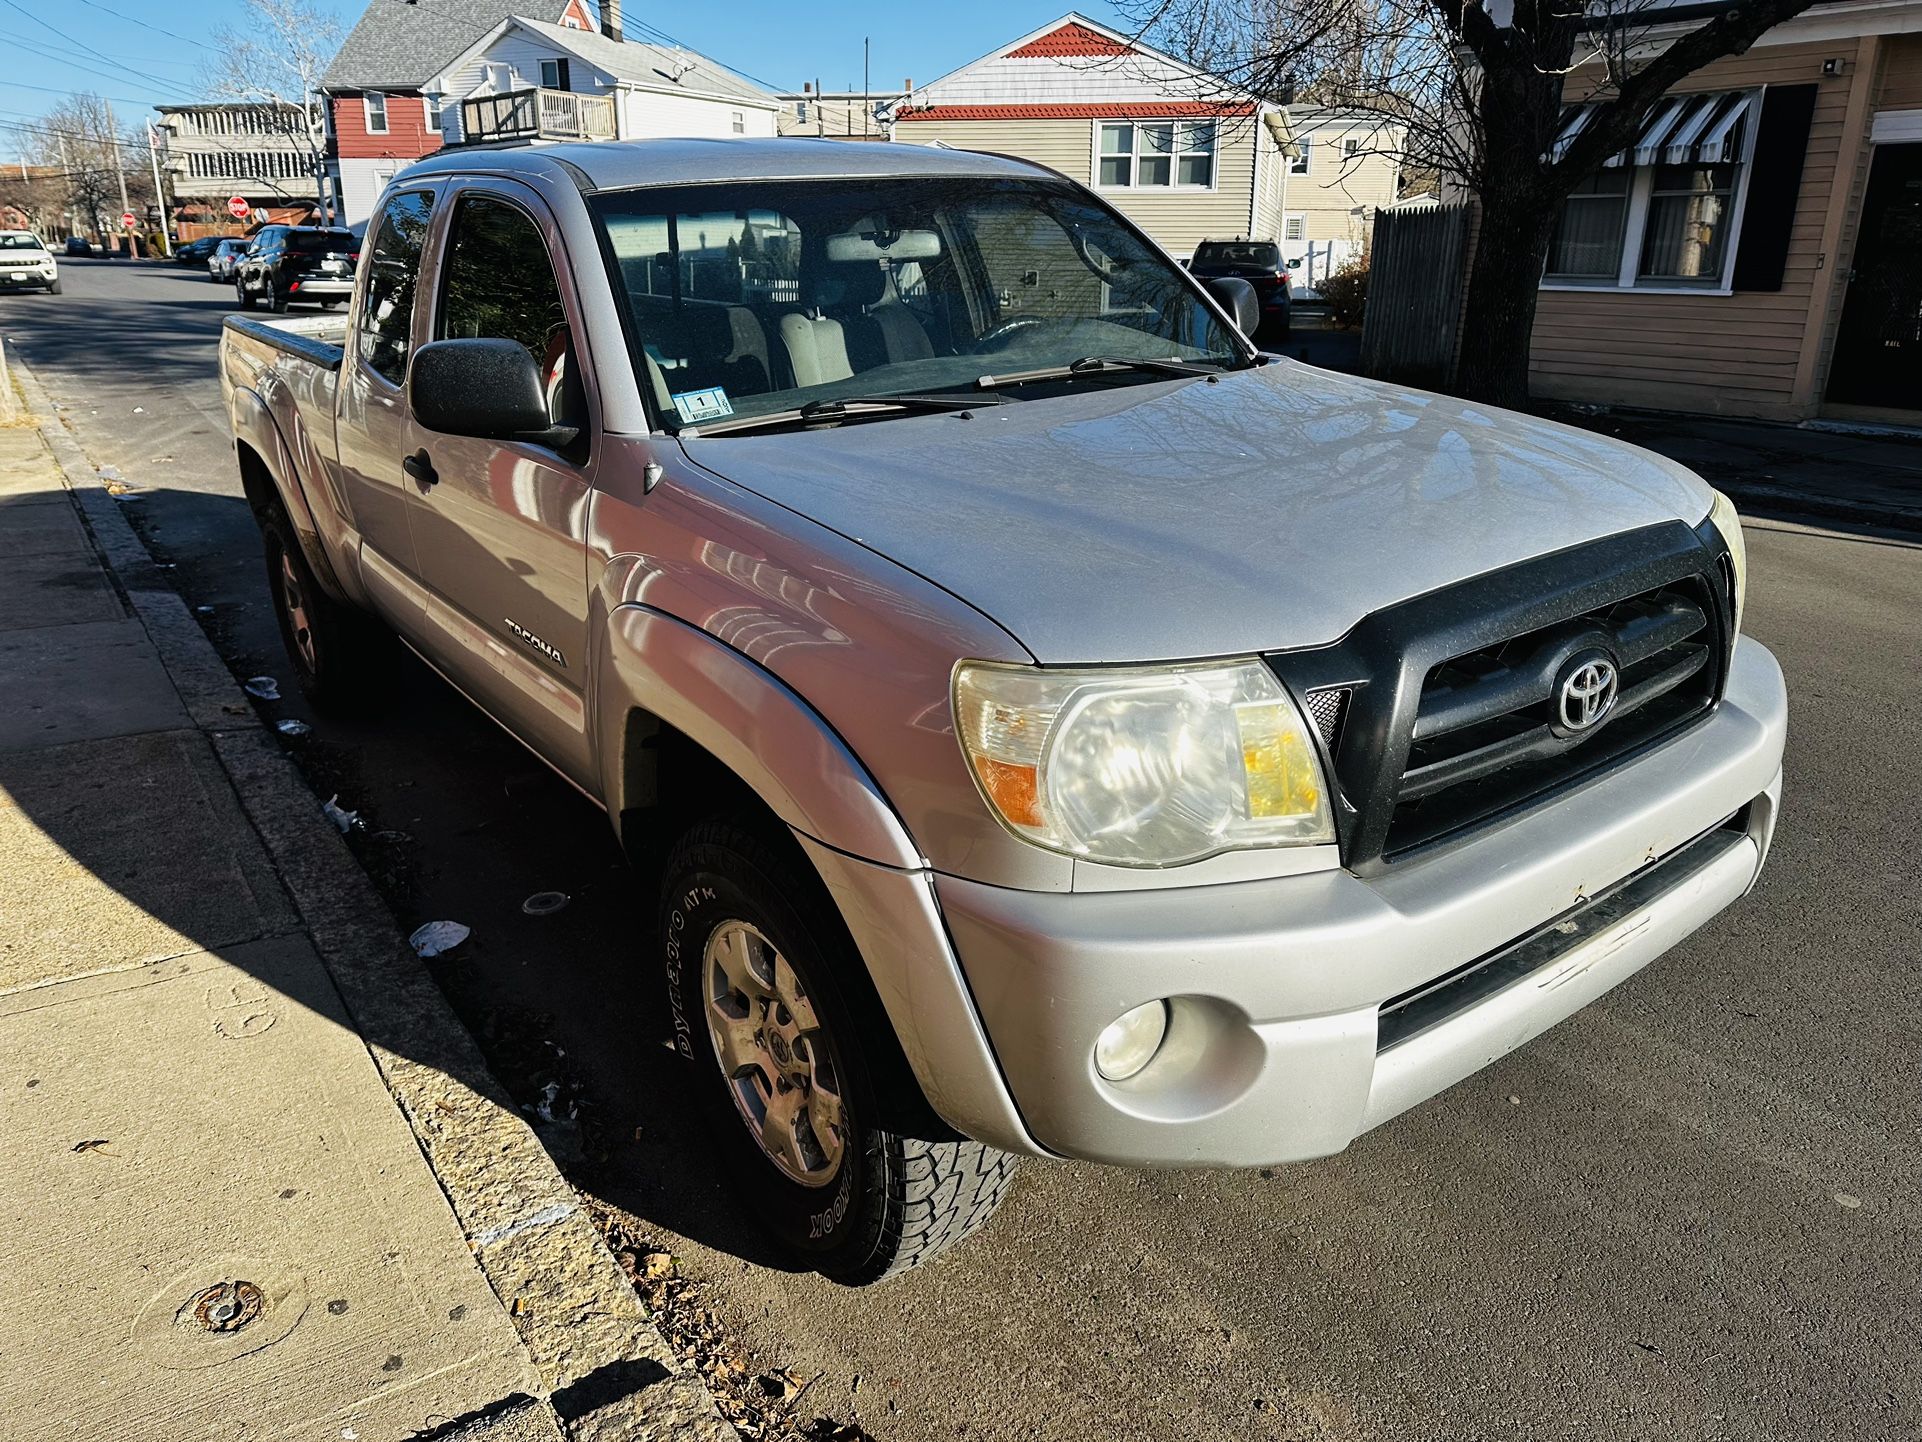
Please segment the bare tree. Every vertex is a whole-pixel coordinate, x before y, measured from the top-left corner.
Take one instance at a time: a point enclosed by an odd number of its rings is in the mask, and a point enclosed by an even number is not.
[[[140,215],[155,199],[144,158],[145,138],[119,125],[110,104],[92,92],[68,95],[47,110],[21,140],[37,166],[56,172],[64,205],[73,209],[75,230],[87,229],[104,239],[120,231],[117,221],[124,192],[127,206]]]
[[[309,0],[245,0],[247,18],[241,27],[223,27],[214,33],[218,56],[205,80],[210,95],[261,105],[269,129],[298,141],[306,157],[322,218],[326,217],[325,169],[326,101],[320,87],[321,77],[340,46],[341,28],[338,19]]]
[[[1671,87],[1717,59],[1744,53],[1765,31],[1809,7],[1813,0],[1732,0],[1706,20],[1691,7],[1684,22],[1664,22],[1664,0],[1410,0],[1121,0],[1137,28],[1150,41],[1205,68],[1228,89],[1359,110],[1405,128],[1409,153],[1476,197],[1481,223],[1467,286],[1456,388],[1472,398],[1513,406],[1527,402],[1529,349],[1537,298],[1562,202],[1612,155],[1633,143]],[[1599,78],[1594,110],[1572,140],[1558,147],[1565,78],[1584,66]]]

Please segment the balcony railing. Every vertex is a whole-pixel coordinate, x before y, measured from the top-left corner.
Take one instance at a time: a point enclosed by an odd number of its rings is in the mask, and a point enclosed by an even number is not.
[[[613,96],[600,96],[543,88],[533,88],[462,100],[462,136],[469,142],[516,140],[611,140],[617,136]]]

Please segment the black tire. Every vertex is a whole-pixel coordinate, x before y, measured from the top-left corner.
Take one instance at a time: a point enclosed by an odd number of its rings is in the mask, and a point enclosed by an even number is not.
[[[275,616],[285,648],[302,691],[316,708],[334,714],[362,714],[372,709],[390,679],[392,639],[376,619],[327,595],[318,585],[285,512],[276,503],[260,517],[267,580]]]
[[[253,310],[255,302],[253,296],[247,288],[243,279],[236,277],[235,288],[238,306],[243,310]]]
[[[289,298],[287,294],[274,285],[270,278],[269,283],[269,305],[272,312],[276,314],[284,314],[289,306]]]
[[[62,293],[62,282],[57,279],[48,284],[47,289],[48,293],[55,295]]]
[[[972,1234],[993,1214],[1010,1184],[1016,1158],[967,1139],[928,1141],[880,1126],[877,1076],[898,1053],[891,1035],[872,1033],[888,1023],[870,992],[842,980],[862,963],[828,897],[800,859],[735,819],[714,819],[695,825],[675,846],[665,868],[660,927],[677,1051],[693,1065],[697,1097],[748,1209],[801,1264],[845,1285],[866,1285],[925,1263]],[[818,1029],[803,1015],[789,1016],[804,1046],[769,1040],[761,1071],[745,1071],[743,1085],[769,1092],[767,1069],[774,1056],[794,1057],[818,1079],[824,1042],[829,1078],[839,1089],[839,1156],[829,1170],[814,1119],[817,1088],[795,1085],[812,1148],[795,1143],[791,1161],[823,1161],[820,1182],[802,1182],[773,1157],[723,1065],[708,1019],[710,986],[725,992],[724,1007],[744,1003],[745,1025],[756,1025],[756,1003],[746,992],[726,991],[718,960],[710,965],[709,946],[745,926],[757,934],[772,976],[784,960]],[[771,1039],[787,1012],[777,1004],[758,1018]]]

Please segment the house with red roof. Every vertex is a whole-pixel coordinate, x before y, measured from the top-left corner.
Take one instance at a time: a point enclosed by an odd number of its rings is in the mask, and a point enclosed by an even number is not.
[[[1295,149],[1286,108],[1255,95],[1230,91],[1216,78],[1087,17],[1072,12],[906,95],[890,112],[894,140],[1016,155],[1048,166],[1098,191],[1173,255],[1186,257],[1203,238],[1281,239],[1286,225],[1290,162]]]

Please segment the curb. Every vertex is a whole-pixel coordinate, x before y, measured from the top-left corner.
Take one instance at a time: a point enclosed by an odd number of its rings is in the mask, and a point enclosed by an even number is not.
[[[1740,504],[1743,514],[1762,518],[1804,522],[1833,521],[1922,535],[1922,507],[1887,507],[1814,495],[1795,489],[1728,480],[1719,487]]]
[[[110,570],[151,638],[194,726],[208,738],[386,1084],[467,1237],[477,1263],[512,1321],[568,1437],[575,1442],[660,1439],[738,1442],[699,1377],[683,1370],[571,1187],[487,1066],[477,1045],[404,940],[343,838],[324,818],[304,779],[273,737],[115,502],[29,366],[9,357],[20,390]]]

